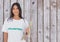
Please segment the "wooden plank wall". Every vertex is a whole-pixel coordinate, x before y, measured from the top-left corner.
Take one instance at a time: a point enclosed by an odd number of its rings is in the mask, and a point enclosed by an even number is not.
[[[10,13],[10,9],[13,3],[15,2],[19,2],[22,9],[22,16],[27,19],[27,20],[31,26],[30,30],[31,28],[30,35],[30,39],[29,37],[28,42],[56,42],[60,42],[60,0],[0,0],[0,42],[3,42],[3,33],[1,32],[2,26],[2,25],[4,22],[5,18],[9,17]],[[31,41],[29,41],[29,40],[30,40]]]

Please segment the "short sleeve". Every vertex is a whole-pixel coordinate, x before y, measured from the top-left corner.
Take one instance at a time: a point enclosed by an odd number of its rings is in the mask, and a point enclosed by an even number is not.
[[[29,26],[29,24],[27,20],[25,18],[25,28],[28,28]]]
[[[8,26],[7,17],[4,21],[4,23],[2,27],[2,32],[8,32],[8,28],[7,30]]]
[[[24,35],[26,32],[26,28],[30,27],[29,26],[29,22],[25,19],[24,20]]]

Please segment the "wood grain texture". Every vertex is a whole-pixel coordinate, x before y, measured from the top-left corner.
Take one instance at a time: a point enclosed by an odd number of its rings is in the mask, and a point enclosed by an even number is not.
[[[0,42],[3,42],[3,33],[1,32],[3,23],[3,17],[4,19],[3,15],[4,17],[3,13],[4,15],[3,10],[3,0],[0,0]]]
[[[11,7],[10,3],[11,5],[10,0],[4,0],[4,21],[5,19],[6,18],[10,16],[10,11]]]
[[[60,0],[56,1],[58,2],[58,26],[57,24],[58,28],[57,27],[58,30],[58,36],[57,34],[58,38],[58,42],[60,42]]]
[[[49,18],[50,12],[49,8],[50,6],[50,1],[48,0],[44,0],[44,42],[49,42],[50,38],[49,37],[50,35],[49,34],[50,30],[49,32],[50,28],[50,23],[49,25],[50,21],[50,16]]]
[[[43,42],[44,41],[44,37],[43,30],[44,32],[43,28],[44,30],[43,26],[44,28],[43,23],[44,21],[43,20],[44,16],[43,15],[44,11],[42,10],[44,9],[43,5],[43,1],[42,0],[38,0],[38,42]]]
[[[38,40],[37,34],[38,36],[37,29],[37,0],[30,0],[31,4],[30,2],[30,6],[32,17],[32,21],[31,19],[32,23],[31,34],[32,42],[38,42],[37,38]]]
[[[17,2],[17,0],[11,0],[11,7],[13,3]]]
[[[30,4],[30,0],[25,0],[25,5],[24,3],[25,7],[24,6],[25,10],[24,8],[25,13],[23,14],[25,14],[25,18],[29,21],[27,22],[30,22],[30,7],[31,9]],[[28,3],[28,4],[27,5],[27,3]]]
[[[29,39],[31,40],[32,38],[32,41],[33,42],[60,42],[60,0],[0,0],[0,29],[1,31],[3,23],[5,19],[5,18],[9,17],[10,11],[10,9],[13,3],[17,2],[21,4],[20,5],[22,9],[22,16],[27,20],[30,25],[31,23],[31,30],[30,34],[31,32],[30,37]],[[0,35],[1,35],[0,38],[0,42],[3,42],[3,36],[1,32],[0,30]],[[31,42],[31,41],[27,41],[30,42]],[[31,39],[30,39],[30,38],[31,38]]]
[[[56,42],[56,0],[51,0],[51,42]]]

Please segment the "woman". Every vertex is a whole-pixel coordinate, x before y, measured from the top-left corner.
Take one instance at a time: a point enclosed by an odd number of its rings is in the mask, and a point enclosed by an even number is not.
[[[27,21],[28,20],[23,19],[22,15],[22,11],[19,3],[14,3],[11,8],[11,13],[9,18],[6,18],[4,22],[2,31],[4,32],[4,42],[22,42],[22,39],[24,34],[22,33],[25,33],[25,35],[28,35],[30,28],[29,30],[29,25]],[[24,35],[24,37],[25,37],[25,36]]]

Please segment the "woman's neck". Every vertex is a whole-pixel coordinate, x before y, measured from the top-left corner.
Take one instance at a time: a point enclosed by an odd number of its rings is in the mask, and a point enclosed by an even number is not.
[[[18,19],[22,19],[18,16],[14,16],[13,19],[20,20]]]

